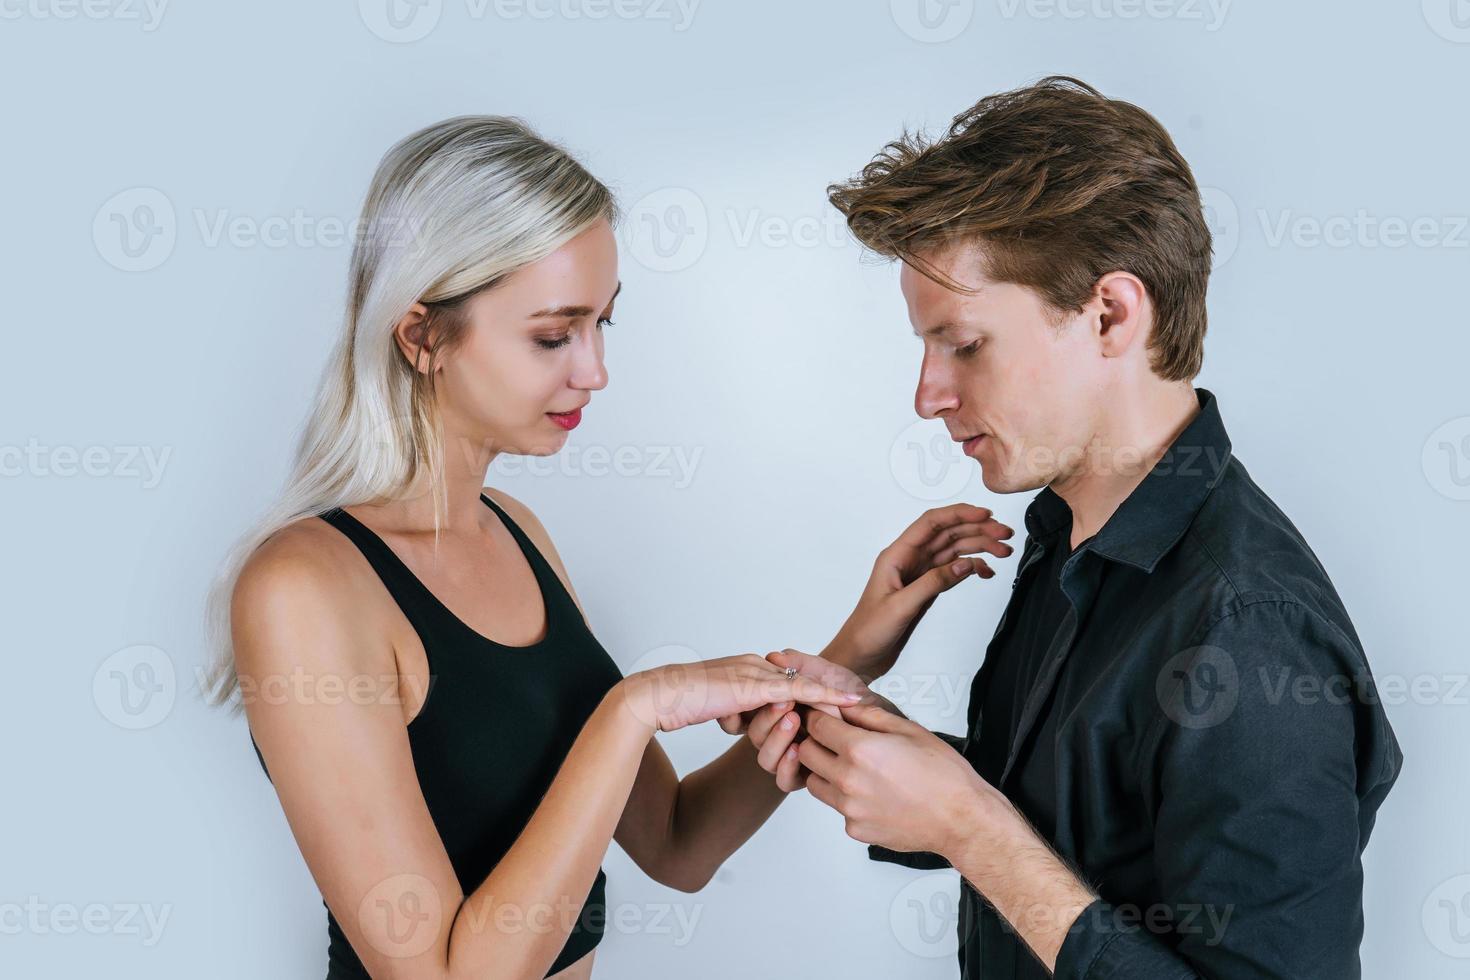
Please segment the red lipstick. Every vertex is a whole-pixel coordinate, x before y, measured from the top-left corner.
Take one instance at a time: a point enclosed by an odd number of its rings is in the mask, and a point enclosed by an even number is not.
[[[570,412],[562,413],[546,413],[548,417],[556,424],[565,430],[570,430],[575,428],[581,421],[581,409],[579,408]]]

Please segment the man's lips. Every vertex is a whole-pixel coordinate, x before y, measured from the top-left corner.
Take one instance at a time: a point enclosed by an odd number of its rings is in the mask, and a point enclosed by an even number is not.
[[[982,442],[988,435],[986,432],[967,437],[963,436],[951,436],[956,441],[962,443],[962,452],[966,455],[972,455]]]
[[[569,412],[561,413],[546,413],[548,417],[556,424],[566,430],[570,430],[576,427],[581,421],[581,409],[580,407]]]

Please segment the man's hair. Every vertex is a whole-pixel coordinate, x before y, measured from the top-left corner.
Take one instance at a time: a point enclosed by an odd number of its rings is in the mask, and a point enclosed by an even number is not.
[[[935,142],[906,132],[885,147],[854,179],[827,187],[830,202],[846,216],[849,229],[869,250],[905,261],[930,279],[962,292],[972,291],[938,271],[919,254],[964,243],[979,245],[986,278],[1033,288],[1058,319],[1082,309],[1102,274],[1126,270],[1144,282],[1155,308],[1149,347],[1152,372],[1168,381],[1188,381],[1200,372],[1206,328],[1206,293],[1212,241],[1193,174],[1164,128],[1153,116],[1131,103],[1107,98],[1074,77],[1048,76],[1035,84],[987,97],[955,117],[947,132]]]

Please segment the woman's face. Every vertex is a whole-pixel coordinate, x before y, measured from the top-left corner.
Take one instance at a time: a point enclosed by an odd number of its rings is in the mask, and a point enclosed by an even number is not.
[[[515,272],[502,283],[471,298],[466,309],[469,320],[461,345],[447,357],[436,382],[448,437],[474,441],[473,448],[525,455],[548,455],[561,449],[593,392],[606,386],[608,378],[603,361],[603,324],[610,321],[619,284],[615,236],[608,222],[601,219],[546,257]]]

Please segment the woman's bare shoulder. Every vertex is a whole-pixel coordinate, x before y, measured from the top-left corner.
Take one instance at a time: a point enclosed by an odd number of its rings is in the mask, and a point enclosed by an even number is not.
[[[374,643],[361,641],[372,633],[363,626],[376,621],[365,604],[371,605],[373,572],[360,551],[345,535],[318,517],[304,517],[277,530],[254,550],[241,569],[231,600],[232,626],[237,636],[237,657],[262,659],[269,663],[287,659],[297,663],[312,657],[359,657],[373,659]]]

